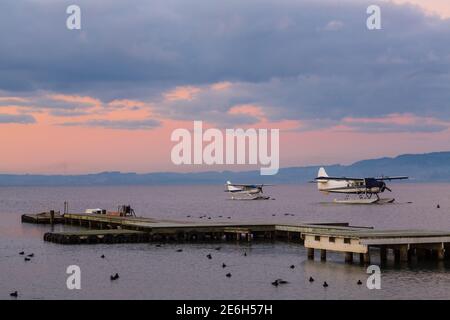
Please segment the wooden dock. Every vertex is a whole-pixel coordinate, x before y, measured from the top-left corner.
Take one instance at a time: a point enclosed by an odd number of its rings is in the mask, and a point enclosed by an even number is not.
[[[116,229],[114,230],[95,230],[79,231],[57,232],[49,232],[44,234],[44,241],[45,241],[63,244],[88,244],[111,243],[128,243],[149,242],[148,233],[137,231]]]
[[[345,262],[353,262],[356,254],[360,263],[369,264],[372,256],[375,252],[380,255],[380,262],[387,261],[390,252],[396,262],[409,261],[416,259],[427,259],[442,260],[450,257],[450,231],[402,230],[378,230],[368,227],[351,226],[347,223],[305,223],[285,224],[213,222],[194,222],[163,220],[157,220],[149,218],[109,216],[97,214],[66,213],[62,217],[62,222],[69,225],[88,227],[89,231],[51,232],[44,234],[44,240],[57,243],[68,244],[118,243],[135,242],[162,242],[175,241],[179,242],[202,241],[252,241],[260,239],[269,240],[281,240],[295,242],[302,244],[307,248],[309,259],[314,259],[316,250],[320,252],[320,260],[326,260],[328,251],[344,253]],[[22,222],[32,222],[23,219]]]
[[[25,214],[21,216],[21,221],[26,223],[43,224],[59,224],[64,223],[64,217],[58,212],[51,211],[47,212],[44,212],[36,214]]]

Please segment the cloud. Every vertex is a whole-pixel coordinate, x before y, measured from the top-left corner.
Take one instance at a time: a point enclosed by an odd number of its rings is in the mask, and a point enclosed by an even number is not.
[[[329,31],[335,31],[339,30],[343,28],[344,24],[342,21],[337,20],[333,20],[329,22],[328,22],[326,26],[322,29],[324,30]]]
[[[340,130],[348,129],[353,131],[366,132],[392,133],[393,132],[414,132],[431,133],[444,131],[450,129],[450,121],[446,122],[438,119],[427,117],[418,117],[411,114],[390,114],[382,118],[351,118],[351,117],[343,119],[340,124]]]
[[[253,114],[232,112],[240,105],[255,105],[268,121],[302,121],[310,129],[339,123],[346,118],[379,118],[395,113],[450,120],[450,20],[424,14],[418,7],[399,5],[383,1],[349,0],[344,1],[286,0],[234,0],[215,2],[204,0],[174,1],[154,0],[109,1],[107,5],[81,0],[77,3],[82,9],[82,31],[70,31],[65,28],[65,9],[70,2],[64,1],[5,1],[0,4],[0,36],[2,43],[0,50],[0,89],[5,95],[25,98],[45,92],[49,95],[33,101],[31,108],[49,110],[55,115],[102,112],[115,108],[152,108],[162,117],[179,120],[199,119],[223,125],[251,124],[261,120]],[[380,4],[383,30],[368,31],[365,24],[367,5]],[[116,101],[141,101],[132,107]],[[30,108],[29,101],[14,101],[22,106]]]
[[[188,100],[192,100],[197,93],[200,92],[200,88],[195,87],[191,86],[186,86],[182,87],[177,87],[174,89],[164,94],[164,96],[165,100],[169,101]]]
[[[155,128],[161,125],[158,120],[151,119],[137,120],[118,120],[96,119],[91,120],[75,122],[66,122],[59,124],[62,126],[70,126],[93,127],[99,127],[108,129],[127,130],[147,130]]]
[[[0,112],[0,124],[31,124],[36,122],[35,118],[33,116],[24,114],[1,114]]]

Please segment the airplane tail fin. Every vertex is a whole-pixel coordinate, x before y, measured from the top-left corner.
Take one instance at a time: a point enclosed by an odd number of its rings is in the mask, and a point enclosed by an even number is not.
[[[321,167],[318,172],[318,176],[316,177],[328,177],[328,175],[323,167]]]
[[[318,179],[317,182],[318,190],[321,190],[326,189],[326,184],[327,186],[328,182],[327,180],[322,180]],[[328,175],[323,167],[321,167],[318,172],[317,178],[318,177],[328,177]]]

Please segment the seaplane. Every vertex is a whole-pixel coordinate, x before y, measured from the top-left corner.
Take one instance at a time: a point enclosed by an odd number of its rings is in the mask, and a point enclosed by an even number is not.
[[[266,184],[234,184],[227,180],[225,193],[226,192],[230,193],[230,199],[235,200],[268,200],[272,198],[269,196],[263,195],[263,186],[273,186]]]
[[[323,167],[318,170],[318,175],[313,182],[317,184],[319,191],[325,194],[332,193],[338,193],[346,195],[345,199],[334,199],[334,203],[353,204],[376,204],[391,203],[396,200],[393,198],[380,198],[379,194],[386,191],[393,192],[386,184],[386,181],[409,179],[407,176],[387,176],[364,178],[340,177],[333,177],[328,175]],[[351,195],[356,195],[356,199],[351,197]]]

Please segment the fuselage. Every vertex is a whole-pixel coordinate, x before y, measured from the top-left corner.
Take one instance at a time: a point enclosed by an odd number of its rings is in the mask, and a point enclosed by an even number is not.
[[[235,186],[231,184],[227,184],[226,187],[228,192],[233,193],[241,193],[254,194],[261,193],[261,188],[254,186]]]
[[[382,186],[376,186],[368,187],[364,180],[359,181],[347,180],[323,180],[317,179],[317,185],[320,192],[327,193],[333,193],[356,194],[363,194],[361,193],[370,194],[375,194],[383,192]]]

